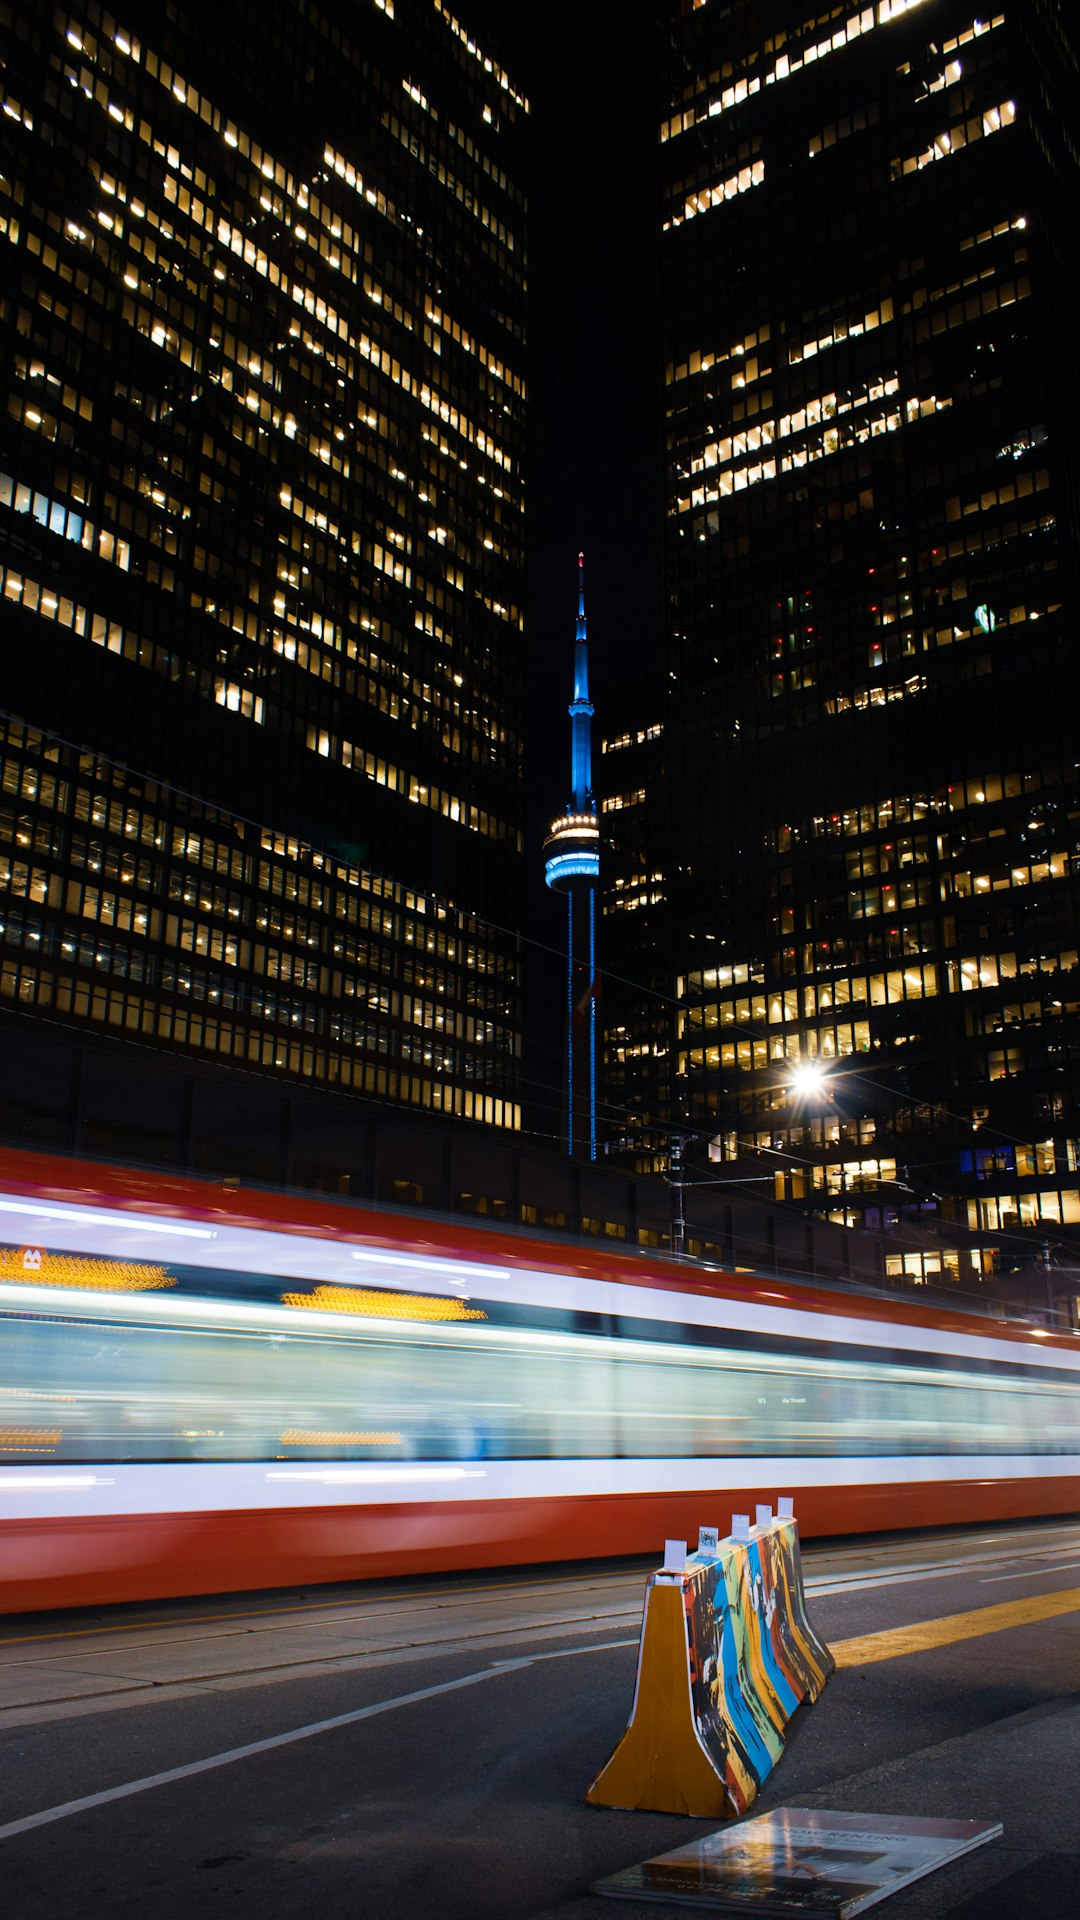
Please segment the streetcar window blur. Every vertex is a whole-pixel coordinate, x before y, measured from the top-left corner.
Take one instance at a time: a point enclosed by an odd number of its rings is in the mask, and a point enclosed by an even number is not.
[[[257,1461],[322,1458],[425,1460],[1043,1454],[1076,1452],[1080,1420],[1080,1382],[1024,1375],[1022,1363],[999,1371],[939,1357],[785,1351],[785,1341],[701,1345],[693,1328],[636,1322],[615,1332],[524,1324],[525,1314],[450,1324],[320,1317],[279,1307],[174,1297],[95,1299],[91,1306],[57,1296],[22,1307],[5,1288],[0,1323],[5,1362],[0,1418],[4,1461]]]

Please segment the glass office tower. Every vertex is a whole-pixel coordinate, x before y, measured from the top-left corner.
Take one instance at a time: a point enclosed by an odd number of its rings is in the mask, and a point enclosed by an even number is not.
[[[1069,10],[1051,0],[876,0],[875,5],[684,1],[663,8],[661,291],[666,429],[666,815],[676,851],[666,877],[673,954],[675,1109],[714,1137],[720,1175],[776,1173],[777,1192],[847,1222],[892,1225],[941,1217],[970,1232],[947,1270],[966,1278],[1034,1243],[1054,1248],[1080,1220],[1080,979],[1077,595],[1080,40]],[[893,1264],[920,1279],[918,1251]]]
[[[522,146],[529,106],[510,77],[440,0],[224,0],[213,19],[175,3],[2,0],[1,240],[4,411],[0,431],[0,583],[4,646],[0,868],[4,886],[2,1004],[182,1051],[509,1127],[519,1120],[521,785],[525,245]]]

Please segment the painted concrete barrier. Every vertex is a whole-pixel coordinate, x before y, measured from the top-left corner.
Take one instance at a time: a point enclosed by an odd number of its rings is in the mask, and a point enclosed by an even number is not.
[[[725,1818],[744,1815],[782,1755],[788,1725],[801,1704],[816,1701],[835,1664],[829,1650],[815,1635],[807,1616],[796,1524],[787,1499],[778,1518],[759,1506],[756,1526],[736,1515],[731,1538],[720,1540],[703,1528],[704,1548],[686,1559],[684,1543],[669,1542],[664,1566],[647,1583],[633,1704],[627,1731],[585,1798],[595,1805]]]

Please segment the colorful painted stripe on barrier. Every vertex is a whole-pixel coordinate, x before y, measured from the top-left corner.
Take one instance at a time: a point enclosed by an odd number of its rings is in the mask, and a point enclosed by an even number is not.
[[[627,1731],[585,1796],[592,1804],[684,1813],[701,1817],[736,1817],[746,1812],[783,1753],[787,1726],[801,1705],[816,1700],[834,1666],[832,1656],[813,1631],[806,1610],[797,1530],[788,1499],[779,1518],[760,1508],[755,1528],[737,1517],[732,1536],[689,1557],[681,1571],[661,1570],[650,1576],[646,1591],[634,1699]]]

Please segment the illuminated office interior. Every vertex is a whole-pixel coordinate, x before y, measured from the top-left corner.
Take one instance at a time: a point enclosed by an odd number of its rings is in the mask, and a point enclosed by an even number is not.
[[[1061,1260],[1080,1223],[1079,790],[1075,724],[1078,521],[1075,231],[1080,181],[1075,143],[1080,44],[1064,10],[1034,0],[980,11],[964,0],[732,5],[671,4],[661,10],[661,319],[665,423],[665,676],[660,697],[671,870],[666,878],[673,1117],[712,1144],[706,1173],[774,1182],[776,1195],[843,1223],[886,1227],[898,1235],[897,1272],[926,1279],[921,1254],[901,1251],[905,1228],[938,1221],[956,1229],[963,1275],[1029,1256]],[[626,1045],[646,1045],[646,1001]]]
[[[2,706],[2,1003],[99,1031],[513,1129],[520,1117],[522,813],[525,208],[521,184],[529,102],[442,0],[226,0],[213,36],[181,5],[4,3],[0,188],[5,403],[0,431],[0,587],[8,668]]]

